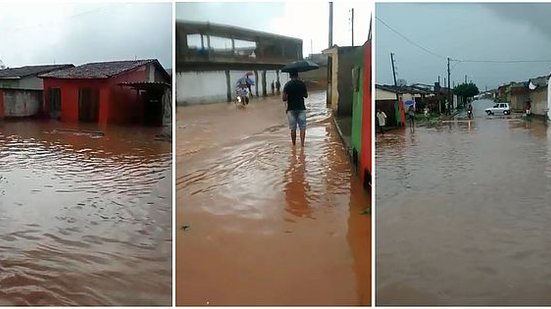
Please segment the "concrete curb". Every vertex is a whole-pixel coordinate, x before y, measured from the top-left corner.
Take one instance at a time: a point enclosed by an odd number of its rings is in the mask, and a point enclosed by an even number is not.
[[[351,163],[353,164],[352,159],[352,146],[348,144],[346,139],[345,139],[341,129],[336,118],[333,116],[332,115],[333,122],[336,128],[342,143],[344,146],[348,154],[350,162]]]

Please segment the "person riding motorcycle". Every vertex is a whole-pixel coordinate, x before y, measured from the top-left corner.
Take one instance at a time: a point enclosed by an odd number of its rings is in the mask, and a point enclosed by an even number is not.
[[[467,115],[469,119],[472,118],[473,114],[473,109],[472,104],[469,104],[467,108]]]
[[[244,88],[239,85],[236,88],[236,103],[244,105],[247,105],[249,102],[249,96],[248,89],[246,88]]]

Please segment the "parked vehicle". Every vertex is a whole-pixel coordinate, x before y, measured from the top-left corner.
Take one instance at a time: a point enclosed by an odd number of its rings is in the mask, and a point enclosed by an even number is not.
[[[488,115],[501,114],[506,115],[510,115],[511,111],[511,109],[509,105],[509,103],[496,103],[494,106],[489,108],[485,109],[485,111]]]

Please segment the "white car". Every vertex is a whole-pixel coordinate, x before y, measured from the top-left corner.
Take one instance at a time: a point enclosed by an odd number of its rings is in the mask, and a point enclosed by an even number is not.
[[[499,114],[508,115],[511,113],[511,109],[510,108],[509,103],[496,103],[494,106],[489,108],[485,109],[485,112],[489,115]]]

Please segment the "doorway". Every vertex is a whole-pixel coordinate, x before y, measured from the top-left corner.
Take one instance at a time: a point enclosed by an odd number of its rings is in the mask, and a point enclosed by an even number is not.
[[[48,108],[50,117],[54,119],[59,119],[61,115],[61,89],[59,88],[49,88],[48,91],[48,99],[49,97]]]
[[[81,88],[79,91],[79,121],[86,122],[98,122],[99,116],[99,90],[92,88]]]
[[[143,92],[144,108],[144,117],[143,119],[144,125],[155,126],[161,126],[163,119],[163,103],[162,99],[163,95],[163,91],[157,90],[148,90]]]

